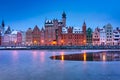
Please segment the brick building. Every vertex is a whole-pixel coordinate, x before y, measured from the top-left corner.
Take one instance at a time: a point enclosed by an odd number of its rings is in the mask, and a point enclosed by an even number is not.
[[[82,45],[86,45],[86,23],[84,22],[82,27],[82,31],[81,32],[80,28],[68,27],[64,27],[62,28],[61,39],[61,45],[76,46],[74,45],[78,46]]]
[[[41,34],[40,30],[37,25],[36,25],[33,30],[32,33],[32,41],[33,45],[40,45],[41,40],[40,37],[40,32]]]

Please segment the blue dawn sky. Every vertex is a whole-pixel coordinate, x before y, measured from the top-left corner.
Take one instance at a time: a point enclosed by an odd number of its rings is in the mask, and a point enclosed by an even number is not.
[[[61,15],[63,11],[65,11],[67,15],[67,26],[70,26],[81,27],[85,19],[88,28],[89,27],[94,28],[98,26],[101,27],[108,23],[111,23],[114,28],[116,27],[120,27],[120,1],[118,0],[0,0],[0,20],[4,19],[6,26],[10,25],[12,29],[19,30],[27,30],[28,26],[29,27],[33,28],[35,25],[38,25],[40,28],[44,26],[44,20],[47,19],[51,19],[56,18],[61,19]]]

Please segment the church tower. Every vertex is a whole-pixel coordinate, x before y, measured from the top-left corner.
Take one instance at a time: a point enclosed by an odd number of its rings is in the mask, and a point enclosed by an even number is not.
[[[83,33],[86,34],[86,24],[84,20],[84,22],[82,28]]]
[[[84,38],[83,41],[84,45],[86,45],[86,25],[85,20],[82,27],[82,29]]]
[[[5,25],[4,20],[2,20],[1,27],[1,31],[2,37],[4,35],[5,31]]]
[[[64,12],[63,11],[62,18],[63,27],[66,27],[66,13]]]

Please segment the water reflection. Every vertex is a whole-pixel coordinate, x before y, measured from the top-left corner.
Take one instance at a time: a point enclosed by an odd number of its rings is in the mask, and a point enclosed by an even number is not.
[[[86,61],[86,53],[85,51],[83,55],[84,57],[84,61]]]
[[[45,54],[43,50],[40,54],[40,60],[43,64],[45,60]]]
[[[59,53],[61,54],[61,61],[63,64],[64,60],[64,52]]]
[[[87,53],[85,52],[81,54],[74,54],[64,55],[63,53],[59,56],[55,56],[53,57],[52,55],[51,59],[53,59],[53,58],[56,59],[64,61],[65,60],[74,60],[78,61],[76,60],[83,61],[120,61],[120,51],[108,51],[106,52],[101,52],[91,53]],[[55,57],[56,58],[54,58],[54,57]]]
[[[15,63],[17,61],[18,57],[18,50],[17,52],[16,50],[12,52],[13,60]]]
[[[53,60],[57,59],[56,58],[56,56],[54,55],[56,55],[54,51],[52,55],[53,55]]]
[[[36,60],[37,56],[37,51],[34,51],[32,52],[33,56],[33,60]]]

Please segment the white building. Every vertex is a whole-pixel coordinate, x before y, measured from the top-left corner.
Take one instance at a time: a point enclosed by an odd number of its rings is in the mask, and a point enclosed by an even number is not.
[[[106,45],[106,35],[104,27],[103,29],[100,29],[99,33],[100,31],[100,45]]]
[[[4,46],[9,46],[10,44],[10,39],[11,35],[9,34],[4,34],[2,44]]]
[[[100,35],[99,28],[96,28],[92,35],[92,43],[95,47],[95,45],[100,45]]]
[[[13,43],[11,44],[15,46],[17,42],[17,32],[19,31],[12,31],[11,35],[10,39],[11,37],[10,42]]]
[[[120,32],[118,30],[114,30],[113,33],[113,45],[120,45],[120,41],[119,43],[120,39]]]
[[[106,38],[106,45],[113,45],[113,28],[111,24],[107,24],[106,26],[105,24],[105,28]]]

